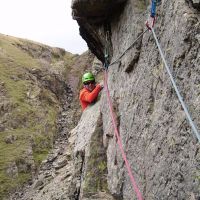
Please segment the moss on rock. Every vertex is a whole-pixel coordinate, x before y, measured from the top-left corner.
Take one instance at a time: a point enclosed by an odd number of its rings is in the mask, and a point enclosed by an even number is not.
[[[89,145],[89,156],[86,158],[87,162],[83,184],[83,193],[84,197],[89,197],[92,195],[96,193],[103,192],[107,192],[108,190],[107,181],[106,176],[107,178],[107,162],[106,151],[103,145],[103,132],[102,121],[101,116],[99,120],[98,118],[98,124],[91,138],[91,141]]]

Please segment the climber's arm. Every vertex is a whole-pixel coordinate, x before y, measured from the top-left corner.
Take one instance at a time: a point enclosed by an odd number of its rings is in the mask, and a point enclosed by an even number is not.
[[[102,89],[100,85],[98,84],[92,92],[87,91],[83,92],[80,98],[81,98],[81,100],[91,103],[96,99],[98,95],[101,90]]]

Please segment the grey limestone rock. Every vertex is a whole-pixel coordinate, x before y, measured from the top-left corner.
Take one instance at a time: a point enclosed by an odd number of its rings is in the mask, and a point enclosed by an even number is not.
[[[199,180],[200,160],[200,146],[188,123],[169,79],[156,46],[155,41],[151,32],[146,32],[129,51],[126,52],[119,61],[109,67],[108,83],[114,108],[118,121],[118,126],[123,145],[134,175],[143,196],[146,200],[159,199],[196,199],[200,198],[200,184]],[[200,128],[199,80],[200,52],[199,36],[200,28],[200,14],[184,0],[163,0],[157,10],[158,17],[154,29],[179,89],[190,112],[198,128]],[[145,4],[138,0],[128,0],[123,9],[108,16],[110,36],[109,40],[110,44],[110,58],[111,62],[119,58],[145,28],[144,24],[148,14],[148,10],[146,11]],[[120,152],[117,146],[115,137],[106,137],[113,134],[112,125],[105,92],[101,98],[104,139],[107,150],[108,187],[111,194],[119,199],[131,200],[136,198]],[[90,19],[82,21],[77,19],[81,29],[80,33],[87,43],[89,47],[101,61],[104,61],[105,34],[103,21],[95,25],[91,23]],[[193,5],[198,5],[200,1],[193,1]]]

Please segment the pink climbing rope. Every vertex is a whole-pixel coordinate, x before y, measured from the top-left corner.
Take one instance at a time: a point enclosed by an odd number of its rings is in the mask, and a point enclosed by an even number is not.
[[[107,70],[105,70],[104,75],[104,84],[107,96],[108,103],[109,105],[110,114],[112,119],[112,123],[114,128],[115,137],[117,138],[117,142],[119,146],[121,153],[127,169],[128,173],[129,176],[134,190],[136,194],[138,200],[143,200],[141,193],[139,189],[132,173],[130,165],[128,161],[125,153],[123,149],[122,143],[117,126],[116,119],[114,115],[112,103],[110,96],[110,94],[107,82],[108,78],[108,74]]]

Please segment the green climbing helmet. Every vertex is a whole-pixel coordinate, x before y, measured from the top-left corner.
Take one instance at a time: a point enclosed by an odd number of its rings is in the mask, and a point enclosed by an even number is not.
[[[84,83],[88,81],[95,81],[95,79],[94,75],[90,72],[86,73],[82,76],[82,83]]]

